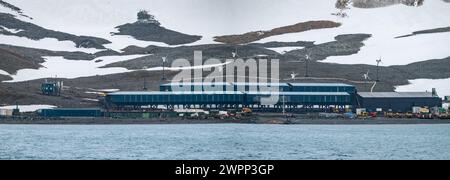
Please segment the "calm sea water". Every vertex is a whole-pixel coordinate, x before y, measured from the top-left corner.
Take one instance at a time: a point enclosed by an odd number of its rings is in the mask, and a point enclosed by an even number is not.
[[[214,125],[0,125],[0,159],[368,159],[450,159],[450,125],[305,125],[253,125],[231,124],[216,124]]]

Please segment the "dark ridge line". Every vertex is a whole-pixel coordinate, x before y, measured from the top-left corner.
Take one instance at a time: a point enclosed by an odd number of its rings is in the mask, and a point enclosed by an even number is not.
[[[404,38],[414,36],[426,34],[432,34],[443,33],[450,32],[450,25],[449,27],[446,27],[431,29],[419,31],[416,31],[410,34],[401,36],[395,37],[395,39]]]

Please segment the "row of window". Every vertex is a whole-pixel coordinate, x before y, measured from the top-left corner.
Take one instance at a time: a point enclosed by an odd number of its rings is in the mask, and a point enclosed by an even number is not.
[[[193,102],[215,103],[236,102],[242,102],[243,100],[243,95],[124,95],[122,96],[114,96],[112,100],[114,102],[126,102],[133,103],[131,102],[144,103],[151,102],[155,103],[159,103],[164,102],[164,103]]]
[[[265,97],[254,95],[247,95],[244,102],[244,95],[240,94],[235,95],[231,94],[229,95],[130,95],[112,96],[112,102],[119,103],[150,103],[154,104],[161,103],[190,103],[192,102],[199,103],[257,103],[261,102],[261,98]],[[297,95],[299,96],[291,95],[289,96],[279,96],[274,100],[278,100],[281,104],[284,100],[285,103],[312,103],[316,102],[321,103],[350,103],[350,96],[342,96],[330,95],[322,96],[316,95],[312,96]]]
[[[245,92],[252,91],[265,91],[264,87],[254,86],[236,86],[232,87],[226,85],[218,87],[201,86],[192,85],[194,86],[178,87],[174,87],[166,85],[159,86],[161,91],[247,91]],[[355,87],[332,86],[296,86],[292,87],[288,86],[280,86],[278,91],[289,92],[344,92],[355,93],[356,91]]]
[[[284,102],[287,103],[349,103],[350,101],[350,96],[338,96],[332,95],[322,96],[324,95],[319,96],[315,96],[309,95],[311,96],[306,96],[300,95],[302,96],[280,96],[277,98],[280,103]],[[259,96],[248,96],[246,100],[256,102],[261,102],[261,97]]]

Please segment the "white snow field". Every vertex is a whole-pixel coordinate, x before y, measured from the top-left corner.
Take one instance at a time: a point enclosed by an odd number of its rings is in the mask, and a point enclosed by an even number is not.
[[[11,75],[7,72],[1,69],[0,70],[0,75],[4,75],[9,76]]]
[[[450,79],[418,79],[414,80],[409,80],[410,84],[408,85],[395,87],[397,92],[410,91],[426,91],[431,92],[432,88],[436,88],[437,92],[440,97],[446,96],[450,96]]]
[[[131,72],[125,68],[99,68],[112,63],[128,60],[145,56],[146,55],[130,55],[128,56],[110,56],[97,58],[93,60],[67,60],[62,57],[45,57],[45,61],[40,69],[25,69],[19,70],[15,75],[9,75],[14,79],[6,82],[19,82],[32,80],[36,79],[56,77],[61,78],[73,78],[112,74],[118,73]],[[98,60],[104,60],[101,62],[94,62]]]
[[[0,41],[2,44],[6,42],[7,42],[7,44],[24,47],[40,49],[44,49],[54,51],[67,51],[74,52],[79,51],[89,53],[94,53],[98,52],[103,50],[101,50],[92,48],[77,48],[75,47],[75,43],[71,41],[58,41],[57,39],[53,38],[46,38],[39,40],[34,40],[23,37],[12,36],[0,35]]]
[[[100,75],[105,75],[129,72],[135,71],[137,70],[131,70],[124,68],[119,67],[105,68],[100,68],[106,65],[114,63],[147,56],[148,55],[129,55],[127,56],[110,56],[100,57],[93,60],[68,60],[62,57],[45,57],[45,61],[40,69],[25,69],[19,70],[16,74],[12,75],[9,74],[0,70],[0,74],[8,75],[13,79],[3,82],[20,82],[46,78],[66,78],[70,79],[82,77],[86,77]],[[224,63],[208,65],[191,66],[183,67],[165,67],[165,70],[174,71],[180,70],[199,69],[210,68],[214,67],[221,66],[228,64],[229,62]],[[148,68],[144,67],[140,70],[153,71],[159,71],[163,70],[163,67],[152,67]],[[99,60],[103,60],[100,62],[95,62]]]
[[[294,50],[297,50],[305,48],[303,47],[299,47],[292,46],[288,47],[283,47],[269,48],[265,48],[271,50],[278,52],[276,53],[285,54],[287,52]]]

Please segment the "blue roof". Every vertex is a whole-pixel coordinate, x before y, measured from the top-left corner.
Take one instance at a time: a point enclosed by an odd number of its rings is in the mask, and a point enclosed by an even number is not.
[[[163,86],[213,86],[211,85],[218,86],[222,86],[226,85],[233,86],[231,85],[242,86],[290,86],[286,83],[266,83],[248,82],[231,82],[233,83],[225,82],[185,82],[187,83],[181,82],[177,82],[173,83],[169,83],[160,85]]]
[[[228,91],[208,91],[204,92],[194,91],[179,91],[181,92],[173,91],[166,92],[154,91],[124,91],[120,92],[108,93],[108,95],[188,95],[211,94],[230,94],[228,95],[237,94],[243,94],[242,92]]]
[[[313,95],[322,96],[330,95],[341,96],[345,96],[350,95],[349,93],[345,92],[249,92],[246,94],[255,95],[281,95],[293,96],[297,95],[302,96],[300,95],[307,96],[315,96]]]
[[[180,82],[177,82],[173,83],[169,83],[160,85],[163,86],[219,86],[230,85],[230,86],[233,84],[226,82],[186,82],[188,83]]]
[[[364,98],[432,98],[434,97],[432,93],[430,92],[359,92],[358,95]]]
[[[233,94],[240,95],[245,93],[241,92],[229,91],[216,91],[204,92],[192,91],[170,92],[148,91],[122,91],[124,92],[120,92],[108,93],[108,95],[113,95],[111,96],[118,95],[200,95],[204,94],[211,95],[218,95],[222,94],[229,95],[235,95]],[[350,95],[346,92],[276,92],[278,91],[270,92],[256,92],[252,91],[254,92],[246,92],[245,94],[258,95],[332,95],[343,96]]]
[[[319,86],[336,87],[355,87],[352,85],[341,83],[287,83],[290,84],[292,86]]]
[[[162,86],[174,86],[172,85],[181,86],[198,86],[202,85],[203,86],[213,86],[211,85],[217,86],[230,85],[245,86],[243,85],[252,86],[302,86],[314,86],[341,87],[355,87],[352,85],[341,83],[270,83],[246,82],[231,82],[233,83],[225,82],[186,82],[188,83],[180,82],[174,82],[176,83],[172,83],[162,84]]]
[[[44,109],[38,109],[40,110],[55,111],[63,111],[61,110],[66,111],[83,111],[102,110],[101,108],[48,108]]]

